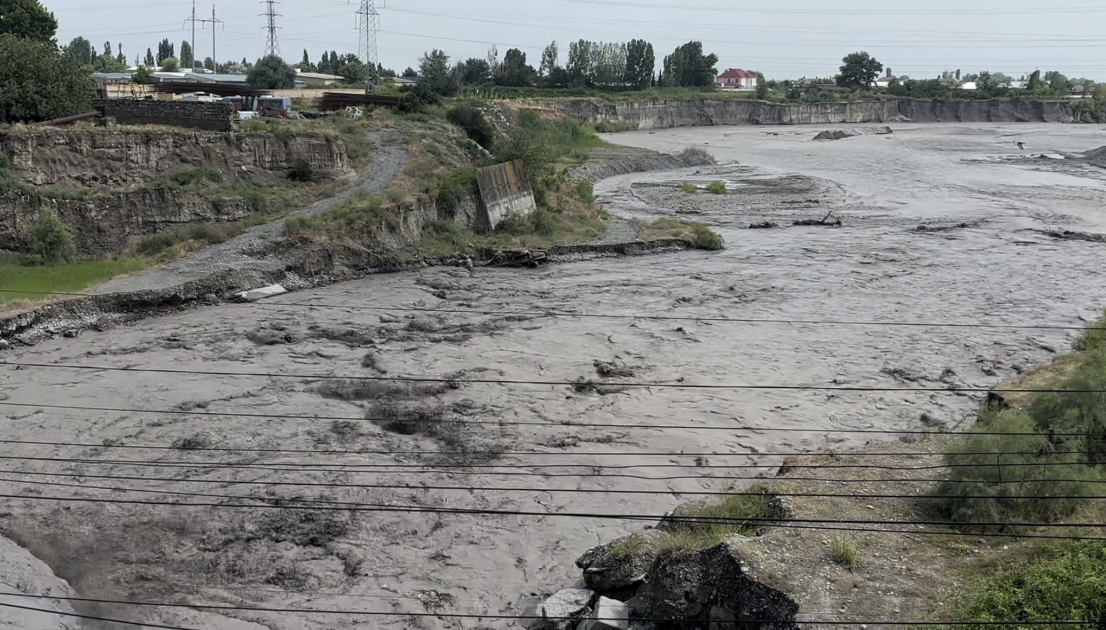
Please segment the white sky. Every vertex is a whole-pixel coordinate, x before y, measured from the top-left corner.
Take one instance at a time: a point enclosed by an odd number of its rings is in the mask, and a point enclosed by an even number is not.
[[[770,78],[834,75],[843,55],[859,50],[868,51],[898,74],[922,79],[960,68],[966,73],[986,69],[1018,76],[1036,69],[1061,71],[1069,76],[1106,79],[1106,2],[1095,0],[1055,0],[1056,6],[1036,0],[935,0],[909,3],[893,0],[795,0],[759,1],[691,0],[687,3],[657,0],[390,0],[381,11],[380,62],[400,72],[429,48],[442,48],[455,59],[485,56],[490,45],[498,45],[501,58],[509,47],[520,47],[536,67],[543,46],[557,39],[564,64],[569,42],[580,38],[618,42],[640,37],[653,43],[659,60],[678,45],[694,38],[720,57],[719,70],[734,67],[763,72]],[[99,49],[104,41],[121,42],[130,60],[167,36],[178,45],[192,34],[184,22],[191,12],[193,0],[43,0],[59,19],[59,44],[84,35]],[[324,50],[358,53],[357,9],[361,0],[283,0],[279,6],[280,46],[286,61],[299,62],[305,47],[316,62]],[[257,58],[265,51],[263,6],[256,0],[215,0],[217,16],[227,24],[216,34],[219,60]],[[211,27],[197,31],[196,46],[199,59],[211,55]],[[197,17],[211,18],[212,0],[200,0]]]

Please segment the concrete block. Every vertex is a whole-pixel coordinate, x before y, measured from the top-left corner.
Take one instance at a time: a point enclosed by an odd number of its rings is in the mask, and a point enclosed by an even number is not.
[[[282,285],[273,285],[243,292],[237,295],[239,298],[248,302],[254,302],[266,298],[277,296],[289,292]]]

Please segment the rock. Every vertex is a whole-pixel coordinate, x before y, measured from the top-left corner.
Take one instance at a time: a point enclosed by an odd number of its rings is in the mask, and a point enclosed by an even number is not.
[[[0,339],[0,350],[6,350],[10,348],[10,342],[6,340]]]
[[[238,298],[247,302],[252,302],[271,297],[277,296],[289,292],[282,286],[278,284],[243,292],[238,294]]]
[[[788,594],[753,578],[752,574],[741,571],[745,564],[730,545],[724,543],[714,548],[697,552],[668,553],[658,558],[647,582],[640,587],[632,604],[635,618],[657,620],[688,620],[711,621],[712,630],[735,630],[743,625],[742,620],[758,620],[761,630],[798,630],[794,619],[800,607]],[[738,620],[729,624],[720,610],[728,611]]]
[[[866,135],[885,135],[892,134],[893,130],[890,127],[884,126],[882,127],[875,127],[863,129],[833,130],[822,131],[813,140],[837,140]]]
[[[585,626],[585,630],[627,630],[630,622],[630,607],[624,603],[601,596]]]
[[[567,589],[558,592],[546,599],[538,609],[542,619],[533,620],[529,626],[530,630],[573,630],[576,626],[578,621],[587,617],[596,595],[593,591],[584,589]]]
[[[632,587],[645,581],[656,558],[655,548],[658,542],[664,537],[664,533],[656,530],[644,531],[589,550],[576,560],[576,565],[584,571],[584,581],[587,586],[601,594],[628,587]]]

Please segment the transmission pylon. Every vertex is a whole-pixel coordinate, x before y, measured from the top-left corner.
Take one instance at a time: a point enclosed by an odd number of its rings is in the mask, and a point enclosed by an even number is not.
[[[276,23],[277,18],[282,16],[276,12],[276,7],[279,3],[279,0],[262,0],[262,4],[266,7],[266,12],[262,15],[267,18],[267,39],[265,56],[281,57],[280,50],[277,34],[279,28]]]
[[[376,88],[378,80],[379,57],[378,52],[378,41],[380,25],[380,15],[378,11],[378,0],[362,0],[360,9],[358,11],[360,27],[360,49],[359,53],[366,66],[366,93],[370,92]],[[386,0],[380,0],[379,8],[384,8]]]

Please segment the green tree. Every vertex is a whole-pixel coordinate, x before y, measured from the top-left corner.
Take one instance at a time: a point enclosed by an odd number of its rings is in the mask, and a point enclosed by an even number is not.
[[[587,40],[581,40],[570,43],[568,59],[566,69],[570,82],[587,85],[594,83],[598,59],[598,44]]]
[[[168,72],[175,72],[180,70],[180,64],[179,60],[175,57],[170,57],[165,59],[161,63],[161,70]]]
[[[93,66],[96,72],[107,73],[116,73],[125,72],[128,68],[127,64],[114,57],[109,54],[99,56]]]
[[[404,78],[411,78],[411,79],[419,77],[418,71],[413,68],[409,67],[403,71],[401,76]]]
[[[11,34],[32,39],[47,41],[53,41],[57,31],[58,23],[52,12],[48,10],[37,0],[0,0],[0,34]]]
[[[420,74],[423,80],[422,84],[435,93],[442,96],[453,96],[459,91],[458,78],[450,66],[450,58],[445,52],[438,49],[434,49],[420,57]]]
[[[869,89],[881,74],[884,68],[883,64],[878,61],[866,52],[857,52],[844,57],[840,72],[836,79],[838,86],[856,90],[863,89]]]
[[[756,75],[757,82],[756,87],[756,97],[761,100],[765,100],[769,95],[769,84],[763,73],[757,72]]]
[[[156,61],[159,66],[163,66],[165,59],[176,57],[175,52],[175,46],[166,38],[159,43]]]
[[[303,52],[303,57],[301,62],[298,66],[299,69],[304,72],[313,72],[317,69],[311,61],[307,50],[305,48]]]
[[[508,50],[495,76],[495,82],[499,85],[515,87],[522,87],[527,85],[530,77],[534,72],[533,68],[527,64],[527,55],[516,47]]]
[[[180,52],[179,59],[181,67],[189,69],[193,68],[195,64],[194,56],[191,44],[187,41],[182,41],[180,48]]]
[[[206,57],[203,63],[204,68],[213,72],[217,71],[217,65],[215,61],[210,57]]]
[[[1030,75],[1025,88],[1032,92],[1037,92],[1041,88],[1042,84],[1041,72],[1037,70]]]
[[[91,82],[85,67],[69,56],[61,54],[53,43],[45,40],[35,40],[8,34],[0,35],[0,122],[30,122],[46,120],[91,111]]]
[[[294,87],[296,75],[294,69],[283,61],[279,56],[269,55],[258,61],[247,75],[247,82],[254,87],[264,89],[288,89]]]
[[[656,61],[654,49],[651,43],[638,39],[630,41],[626,47],[626,54],[625,83],[641,90],[649,88],[651,84]]]
[[[542,57],[538,72],[540,77],[546,77],[555,69],[559,66],[559,52],[557,42],[553,41],[543,50]]]
[[[348,83],[364,83],[367,79],[367,66],[360,58],[352,54],[345,54],[339,60],[339,65],[335,74],[343,77]]]
[[[460,63],[457,70],[457,74],[464,85],[483,85],[489,82],[492,77],[491,65],[485,59],[471,58]]]
[[[1054,94],[1061,96],[1067,96],[1071,90],[1071,82],[1067,77],[1059,73],[1055,73],[1049,81],[1049,86]]]
[[[985,95],[989,96],[993,94],[995,90],[999,87],[999,83],[993,74],[988,71],[981,71],[976,80],[978,90]]]
[[[145,56],[144,63],[145,67],[154,67],[156,64],[156,60],[150,48],[148,48]]]
[[[71,57],[78,63],[84,65],[92,65],[96,59],[96,54],[90,41],[82,37],[76,37],[63,49],[65,54]]]
[[[139,84],[146,84],[150,82],[152,73],[149,66],[142,65],[138,69],[132,76],[132,82]]]
[[[664,59],[663,81],[665,85],[676,87],[708,87],[713,85],[717,72],[716,66],[718,61],[717,54],[704,55],[702,43],[698,41],[693,41],[676,48],[673,53]]]

